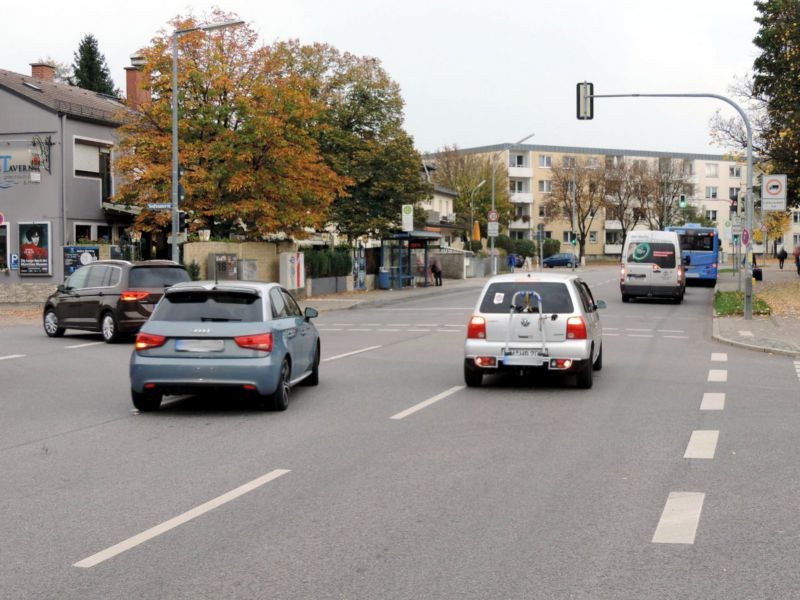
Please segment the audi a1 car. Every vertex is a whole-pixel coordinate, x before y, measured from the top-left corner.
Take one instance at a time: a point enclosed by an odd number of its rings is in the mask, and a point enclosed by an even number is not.
[[[465,344],[464,377],[467,387],[481,386],[484,376],[503,371],[512,371],[530,375],[547,371],[562,374],[574,374],[577,387],[587,389],[593,386],[593,372],[602,369],[602,329],[598,310],[607,307],[604,300],[595,300],[589,287],[580,277],[574,274],[544,273],[501,274],[490,278],[483,288],[468,324]]]
[[[79,268],[68,277],[46,301],[43,311],[43,328],[48,337],[62,337],[67,329],[77,329],[101,333],[104,340],[109,343],[117,341],[122,335],[136,333],[148,318],[167,287],[176,283],[190,281],[190,276],[184,267],[172,261],[156,260],[133,262],[122,260],[99,260]]]
[[[284,410],[288,407],[291,388],[300,383],[318,385],[321,346],[318,331],[311,321],[319,313],[309,306],[303,312],[291,294],[277,283],[238,281],[223,282],[203,281],[176,284],[167,290],[148,321],[138,333],[130,361],[131,392],[133,405],[140,411],[153,411],[159,409],[164,395],[235,391],[252,393],[265,409]]]

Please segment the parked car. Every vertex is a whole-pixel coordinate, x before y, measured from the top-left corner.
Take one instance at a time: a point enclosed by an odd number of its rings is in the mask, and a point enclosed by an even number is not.
[[[558,253],[543,259],[543,266],[551,268],[559,266],[565,266],[572,267],[573,265],[577,266],[577,257],[571,253]]]
[[[607,306],[604,301],[594,299],[589,286],[576,274],[538,273],[500,275],[490,278],[483,288],[468,324],[464,353],[464,377],[467,387],[481,386],[484,375],[505,371],[521,371],[524,375],[547,371],[576,375],[577,387],[589,389],[593,384],[593,372],[602,369],[602,330],[598,310]]]
[[[141,411],[158,410],[165,394],[194,394],[211,391],[242,391],[254,394],[265,408],[284,410],[288,407],[290,388],[301,382],[311,385],[318,385],[321,346],[318,331],[311,321],[319,313],[308,306],[303,313],[293,296],[278,284],[246,281],[216,282],[215,281],[179,283],[168,289],[149,320],[137,335],[130,363],[131,394],[134,406]]]
[[[191,279],[184,267],[172,261],[156,260],[133,262],[121,260],[100,260],[81,267],[72,273],[46,301],[43,312],[43,324],[45,333],[50,337],[62,337],[66,329],[76,329],[100,332],[104,340],[110,343],[118,340],[121,335],[136,333],[148,318],[167,287]]]

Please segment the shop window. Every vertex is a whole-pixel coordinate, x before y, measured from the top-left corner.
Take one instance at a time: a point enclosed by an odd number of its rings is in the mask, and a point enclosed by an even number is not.
[[[75,239],[76,243],[82,243],[82,241],[89,241],[93,239],[92,234],[92,225],[75,224]]]

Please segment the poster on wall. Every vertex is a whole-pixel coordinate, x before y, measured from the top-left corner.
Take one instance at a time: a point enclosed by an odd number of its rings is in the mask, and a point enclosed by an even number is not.
[[[64,258],[64,276],[67,277],[80,267],[95,261],[99,260],[99,256],[100,250],[99,246],[67,246],[63,248]]]
[[[37,223],[19,223],[19,275],[50,275],[51,271],[50,254],[50,222],[39,222]]]

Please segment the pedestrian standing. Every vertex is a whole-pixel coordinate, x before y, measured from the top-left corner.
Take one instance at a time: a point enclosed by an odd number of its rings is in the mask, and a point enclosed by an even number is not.
[[[439,255],[434,255],[431,260],[431,271],[434,277],[435,286],[442,286],[442,264]]]
[[[516,264],[516,257],[514,253],[509,253],[507,257],[507,265],[509,268],[509,270],[512,274],[515,270]]]
[[[782,271],[784,267],[784,262],[788,255],[785,248],[782,248],[778,254],[779,266],[779,267]]]

